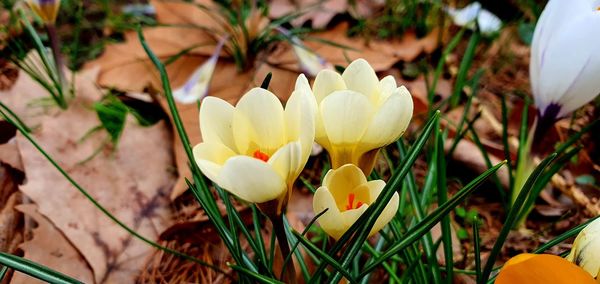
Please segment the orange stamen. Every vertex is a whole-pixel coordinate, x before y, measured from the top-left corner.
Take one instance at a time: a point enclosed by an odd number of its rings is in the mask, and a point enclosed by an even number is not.
[[[356,209],[363,205],[363,204],[364,203],[359,201],[356,205],[356,207],[353,205],[356,197],[354,193],[350,193],[348,196],[348,204],[347,204],[345,209],[347,210]]]
[[[266,162],[268,161],[270,157],[265,153],[260,151],[261,150],[257,150],[253,153],[253,157],[255,158],[263,161]]]

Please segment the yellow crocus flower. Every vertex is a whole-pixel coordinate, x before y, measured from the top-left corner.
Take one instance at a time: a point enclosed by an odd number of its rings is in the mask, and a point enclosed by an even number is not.
[[[278,98],[266,89],[255,88],[247,92],[239,101],[235,107],[223,100],[215,97],[206,97],[202,102],[200,109],[200,125],[203,141],[193,148],[195,160],[202,172],[211,180],[224,189],[244,200],[257,204],[264,213],[270,216],[279,216],[287,205],[294,182],[304,167],[310,154],[314,137],[314,114],[315,106],[307,79],[302,74],[297,80],[295,89],[284,108]]]
[[[600,281],[600,218],[598,218],[589,224],[579,233],[574,242],[570,253],[567,258],[569,260],[581,267],[595,277]]]
[[[341,75],[331,70],[323,70],[317,74],[313,87],[313,91],[318,105],[316,125],[316,142],[322,145],[328,151],[334,169],[346,164],[351,163],[360,167],[367,176],[372,171],[377,154],[380,148],[396,141],[405,131],[410,121],[413,111],[413,102],[410,93],[404,86],[398,87],[395,80],[392,76],[388,76],[379,81],[373,68],[363,59],[357,59],[350,64]]]
[[[328,209],[318,220],[319,224],[326,233],[337,240],[347,231],[377,198],[387,183],[381,180],[367,181],[363,172],[356,166],[352,164],[347,164],[335,169],[329,170],[324,178],[322,186],[317,189],[313,198],[313,208],[316,215]],[[391,220],[398,210],[399,202],[399,196],[395,192],[392,198],[381,213],[371,231],[370,236],[376,233],[384,227]]]

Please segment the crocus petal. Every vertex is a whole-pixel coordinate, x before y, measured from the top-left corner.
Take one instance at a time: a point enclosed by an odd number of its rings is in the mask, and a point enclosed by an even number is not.
[[[314,82],[313,89],[314,95],[316,99],[317,103],[319,103],[327,96],[334,92],[339,90],[343,90],[347,89],[346,84],[344,80],[340,74],[331,70],[323,70],[317,74]]]
[[[333,197],[327,188],[323,186],[318,188],[314,195],[313,200],[313,207],[315,215],[320,213],[327,209],[325,213],[318,218],[318,222],[323,230],[329,235],[335,239],[339,239],[347,229],[348,229],[343,221],[341,213],[337,206],[335,201]]]
[[[344,91],[337,91],[323,99],[320,105],[320,111],[323,121],[323,125],[330,143],[335,144],[354,144],[359,142],[363,135],[367,127],[373,112],[371,104],[365,96],[356,92],[346,90]]]
[[[555,284],[580,283],[584,284],[586,283],[593,284],[595,282],[591,275],[579,267],[560,257],[554,255],[542,254],[538,255],[528,254],[522,254],[513,258],[506,263],[500,272],[495,283],[502,284],[524,283],[535,284],[557,283]]]
[[[315,118],[317,105],[307,80],[304,75],[300,75],[297,80],[295,89],[288,100],[284,111],[286,126],[286,133],[288,141],[298,140],[302,143],[303,155],[307,159],[312,147],[315,134]]]
[[[396,81],[394,77],[390,75],[389,75],[385,77],[379,82],[380,96],[380,103],[381,103],[387,99],[392,93],[396,91],[397,87],[397,85]]]
[[[599,17],[581,17],[565,24],[569,27],[562,27],[563,32],[555,35],[550,40],[544,50],[543,60],[539,68],[540,72],[537,90],[536,105],[542,110],[552,102],[561,103],[568,103],[569,108],[565,107],[561,114],[569,113],[595,97],[600,91],[600,81],[595,79],[600,69],[600,55],[597,55],[597,48],[600,43],[600,30],[595,30],[600,24],[600,14]],[[573,45],[577,46],[577,51],[573,50]]]
[[[226,190],[246,201],[254,203],[262,203],[276,199],[282,195],[287,191],[287,186],[285,180],[267,163],[251,157],[245,156],[235,156],[227,160],[220,172],[217,184]]]
[[[184,104],[189,104],[197,102],[201,98],[207,94],[210,81],[216,65],[218,57],[209,59],[197,69],[194,72],[183,86],[173,91],[173,96],[177,102]]]
[[[338,208],[344,208],[348,201],[347,197],[349,192],[353,189],[356,188],[362,184],[366,184],[367,180],[363,173],[359,168],[352,164],[347,164],[335,169],[329,170],[322,182],[325,187],[327,187],[335,199]]]
[[[600,278],[600,217],[589,224],[579,233],[574,242],[570,253],[567,259],[581,267],[593,276]]]
[[[222,143],[232,150],[236,151],[236,147],[232,132],[232,122],[234,110],[234,107],[227,102],[219,98],[213,97],[205,97],[201,103],[199,116],[200,122],[200,129],[203,141],[208,142]]]
[[[211,181],[217,182],[219,173],[222,166],[229,158],[234,156],[237,154],[223,144],[219,143],[211,142],[204,142],[197,145],[193,148],[193,152],[195,160],[198,165],[205,176],[206,175]]]
[[[362,94],[371,98],[375,97],[379,92],[379,81],[375,72],[372,68],[367,61],[361,58],[354,61],[345,69],[342,75],[348,89]]]
[[[305,163],[306,162],[302,152],[302,145],[298,142],[291,142],[282,147],[274,153],[268,161],[268,162],[276,172],[280,175],[282,179],[292,182],[295,180],[302,170]]]
[[[591,1],[561,1],[553,0],[548,2],[536,26],[533,37],[530,67],[531,83],[536,105],[541,113],[545,113],[547,107],[554,104],[560,105],[561,109],[558,118],[564,117],[574,110],[593,99],[600,91],[600,82],[595,78],[600,69],[600,56],[596,50],[600,43],[600,14],[597,10],[597,2]]]
[[[446,8],[446,12],[452,19],[455,25],[460,26],[466,26],[474,21],[482,8],[480,2],[474,2],[460,9],[449,7]]]
[[[369,235],[370,237],[378,232],[386,225],[391,221],[396,214],[398,210],[399,204],[399,195],[395,191],[392,197],[380,215],[377,219]]]
[[[396,141],[405,131],[411,119],[413,112],[413,104],[412,97],[406,88],[402,86],[395,91],[382,105],[381,107],[373,117],[369,126],[362,139],[362,143],[366,145],[369,149],[364,149],[365,152],[372,149],[382,147]]]
[[[271,156],[281,145],[286,144],[285,138],[284,111],[281,103],[275,95],[265,89],[259,88],[253,88],[242,97],[236,106],[234,113],[232,126],[236,144],[239,151],[244,154],[251,155],[254,151],[259,150]]]
[[[493,34],[499,31],[502,25],[502,21],[495,15],[489,11],[483,8],[479,2],[474,2],[460,9],[449,7],[445,8],[446,13],[451,17],[455,25],[474,29],[476,20],[482,34],[487,35]]]
[[[298,44],[293,44],[293,49],[298,59],[299,64],[303,72],[311,76],[315,76],[322,70],[327,69],[327,63],[324,59],[314,52],[308,49],[306,46]]]
[[[501,29],[502,25],[502,21],[495,15],[486,9],[482,9],[479,14],[477,18],[477,22],[481,33],[485,35],[490,35],[496,33]]]

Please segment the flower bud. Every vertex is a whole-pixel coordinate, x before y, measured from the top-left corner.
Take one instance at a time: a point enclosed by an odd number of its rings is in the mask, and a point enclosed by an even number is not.
[[[56,20],[60,5],[61,0],[28,0],[27,2],[31,9],[47,24],[53,24]]]
[[[581,267],[588,272],[594,277],[600,279],[600,218],[598,218],[589,224],[579,233],[574,242],[570,253],[567,258],[569,260]]]

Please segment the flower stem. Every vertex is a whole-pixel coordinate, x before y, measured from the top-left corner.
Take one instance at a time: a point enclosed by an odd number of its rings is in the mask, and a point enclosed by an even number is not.
[[[60,44],[57,33],[56,26],[52,23],[48,23],[45,25],[48,36],[50,43],[50,48],[51,48],[56,70],[58,77],[59,88],[58,92],[59,92],[60,99],[59,103],[61,107],[66,108],[66,102],[64,96],[64,89],[66,85],[66,78],[64,72],[64,65],[62,56],[60,53]]]
[[[286,283],[296,284],[296,274],[293,259],[290,258],[290,261],[284,261],[289,258],[291,253],[283,221],[283,215],[281,214],[270,218],[273,225],[274,232],[276,236],[282,255],[282,263],[284,263],[281,274],[281,279]]]

